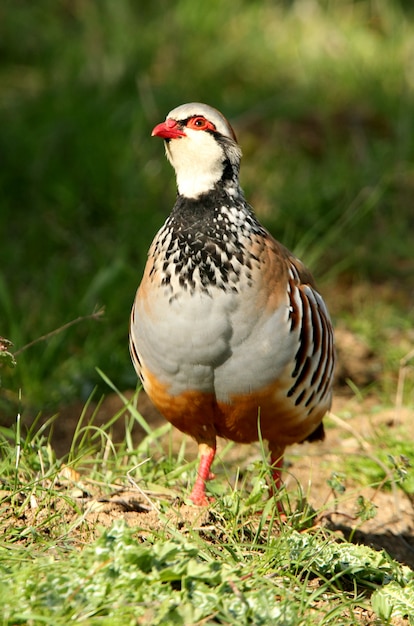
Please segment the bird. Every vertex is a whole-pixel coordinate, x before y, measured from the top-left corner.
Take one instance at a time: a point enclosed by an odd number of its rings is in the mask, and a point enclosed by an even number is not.
[[[189,498],[196,506],[208,506],[212,500],[206,490],[216,452],[217,436],[243,445],[265,439],[268,444],[272,476],[271,493],[279,491],[283,484],[281,475],[285,448],[296,442],[324,440],[323,417],[331,406],[335,353],[332,323],[325,303],[316,287],[311,273],[302,262],[266,230],[246,200],[239,181],[241,150],[232,126],[218,110],[207,104],[195,102],[181,105],[169,112],[165,120],[154,127],[151,134],[164,140],[166,156],[176,173],[177,195],[173,209],[151,243],[145,268],[131,311],[129,336],[132,361],[144,390],[160,413],[179,430],[191,436],[198,445],[198,473]]]

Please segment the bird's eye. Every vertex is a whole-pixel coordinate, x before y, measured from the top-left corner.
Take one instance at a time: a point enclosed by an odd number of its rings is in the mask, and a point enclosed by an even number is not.
[[[214,125],[205,118],[201,116],[197,116],[190,118],[187,123],[187,127],[191,129],[200,130],[211,130],[215,131],[216,129]]]

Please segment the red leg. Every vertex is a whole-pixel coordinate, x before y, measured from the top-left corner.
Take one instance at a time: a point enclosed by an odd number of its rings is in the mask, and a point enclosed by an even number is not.
[[[276,451],[271,451],[271,463],[272,477],[273,481],[269,491],[270,497],[276,496],[278,492],[283,485],[283,483],[281,475],[283,468],[284,459],[283,458],[284,449],[280,449]],[[277,504],[277,508],[280,514],[285,518],[285,512],[282,504],[278,499]]]
[[[283,456],[275,456],[271,453],[271,460],[272,476],[274,487],[277,492],[282,487],[283,483],[281,476],[284,461]],[[272,486],[272,492],[273,490],[273,484]]]
[[[210,471],[211,466],[215,456],[216,450],[216,446],[210,446],[204,443],[199,443],[199,458],[200,458],[198,470],[198,475],[192,491],[190,497],[194,504],[201,506],[206,506],[209,504],[209,500],[206,495],[206,481],[213,477]]]

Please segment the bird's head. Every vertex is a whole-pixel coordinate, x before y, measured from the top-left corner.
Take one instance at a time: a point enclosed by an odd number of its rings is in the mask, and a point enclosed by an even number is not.
[[[156,126],[152,131],[152,135],[164,138],[167,157],[174,168],[176,173],[178,192],[182,195],[190,198],[194,198],[213,189],[221,180],[231,194],[233,188],[235,194],[238,189],[238,176],[241,154],[241,150],[237,143],[235,134],[230,124],[219,111],[205,104],[199,103],[188,103],[180,106],[172,110],[167,116],[166,120]]]

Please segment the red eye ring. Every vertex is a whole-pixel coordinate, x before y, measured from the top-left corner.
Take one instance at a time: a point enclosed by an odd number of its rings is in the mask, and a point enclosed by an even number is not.
[[[195,116],[190,118],[186,124],[187,128],[195,130],[204,130],[202,131],[209,130],[216,131],[216,127],[208,120],[202,116]]]

